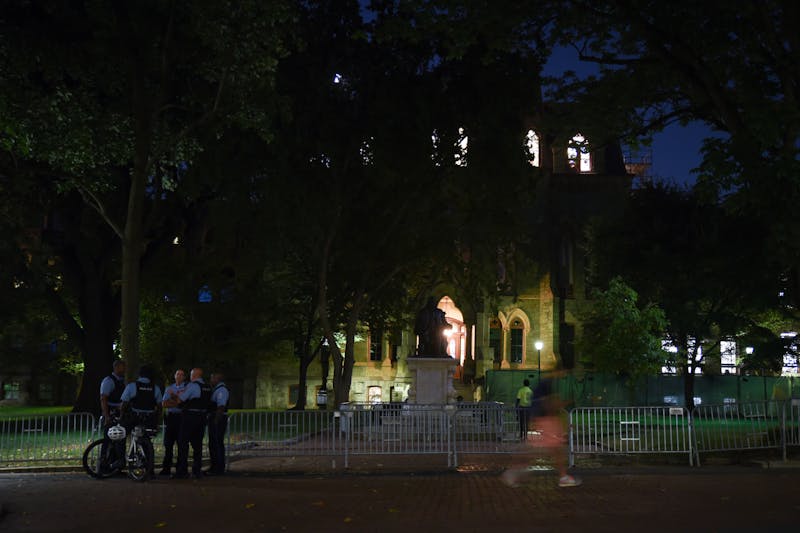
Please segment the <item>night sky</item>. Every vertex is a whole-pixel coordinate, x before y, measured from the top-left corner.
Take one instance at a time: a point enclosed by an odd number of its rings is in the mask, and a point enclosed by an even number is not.
[[[712,135],[710,128],[701,122],[695,122],[685,126],[674,124],[668,126],[664,131],[654,135],[652,147],[652,173],[653,177],[680,184],[694,184],[696,176],[690,171],[700,165],[701,158],[700,149],[704,138]],[[566,70],[571,70],[580,76],[599,71],[597,65],[579,61],[577,51],[571,48],[556,48],[544,69],[544,74],[556,77]]]

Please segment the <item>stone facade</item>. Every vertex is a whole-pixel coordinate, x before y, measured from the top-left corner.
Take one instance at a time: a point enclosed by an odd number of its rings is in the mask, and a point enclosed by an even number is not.
[[[617,211],[624,205],[632,178],[626,171],[621,152],[616,145],[610,144],[600,150],[568,155],[566,146],[542,144],[540,176],[537,185],[537,204],[531,208],[539,222],[531,225],[531,230],[546,233],[540,240],[545,247],[539,262],[523,272],[510,267],[499,294],[480,309],[466,314],[459,307],[459,295],[447,287],[438,287],[433,294],[454,329],[448,352],[457,359],[456,393],[470,402],[474,386],[463,385],[483,376],[487,370],[500,369],[543,371],[553,368],[558,362],[569,369],[580,365],[573,348],[574,339],[580,335],[580,309],[587,305],[586,262],[580,243],[586,223],[593,217]],[[388,338],[381,339],[380,357],[370,356],[369,331],[356,345],[350,400],[354,402],[406,401],[411,380],[406,359],[414,353],[416,339],[410,327],[395,337],[396,345],[390,345]],[[259,365],[256,407],[285,408],[290,406],[290,387],[297,382],[297,362],[272,359]],[[321,366],[317,363],[310,366],[308,374],[307,407],[315,408],[317,391],[321,383]]]

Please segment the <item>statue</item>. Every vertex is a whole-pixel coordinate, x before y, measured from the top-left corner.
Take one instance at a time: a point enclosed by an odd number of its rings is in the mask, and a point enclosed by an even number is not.
[[[425,306],[419,312],[416,319],[414,331],[419,338],[419,342],[416,354],[419,357],[447,357],[447,340],[444,334],[444,330],[450,327],[445,318],[445,313],[441,310],[437,308],[434,299],[430,297]]]

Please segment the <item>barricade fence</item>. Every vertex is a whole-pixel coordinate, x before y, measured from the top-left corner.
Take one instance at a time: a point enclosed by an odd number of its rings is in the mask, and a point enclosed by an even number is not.
[[[335,411],[245,411],[232,413],[229,418],[226,451],[229,461],[254,457],[319,456],[340,457],[347,468],[349,457],[359,455],[441,455],[449,466],[457,466],[463,456],[471,454],[536,454],[536,418],[531,419],[530,431],[523,431],[520,422],[522,413],[514,407],[494,402],[460,402],[447,405],[388,404],[345,404]],[[569,462],[572,467],[580,455],[685,454],[690,465],[699,463],[703,453],[776,448],[786,459],[787,447],[800,447],[800,400],[700,406],[690,411],[677,407],[577,407],[566,413]],[[86,445],[103,434],[96,418],[87,413],[0,420],[0,468],[43,465],[79,465]],[[163,455],[163,437],[159,435],[153,439],[157,466]]]
[[[678,407],[631,407],[627,408],[575,408],[569,412],[569,465],[574,466],[576,456],[582,454],[602,455],[629,454],[685,454],[691,466],[693,462],[692,429],[690,416],[686,409]]]
[[[44,463],[57,465],[80,462],[84,450],[94,435],[97,423],[95,417],[89,413],[74,413],[61,415],[38,416],[21,419],[0,420],[0,468],[23,464],[34,465]]]

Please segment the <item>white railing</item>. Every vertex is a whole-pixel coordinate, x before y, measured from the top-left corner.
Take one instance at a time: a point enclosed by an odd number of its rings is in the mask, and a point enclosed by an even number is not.
[[[337,411],[245,411],[233,413],[229,418],[226,450],[229,460],[253,457],[326,456],[341,458],[346,468],[349,457],[357,455],[442,455],[448,466],[456,466],[464,454],[529,454],[533,448],[521,438],[519,411],[515,408],[492,402],[461,402],[448,405],[384,404],[345,404]],[[691,413],[679,407],[597,407],[572,409],[568,415],[568,441],[570,466],[580,455],[685,454],[691,464],[700,464],[700,453],[777,448],[786,460],[787,448],[800,446],[800,400],[784,402],[757,402],[696,407]],[[78,465],[85,447],[100,434],[96,420],[91,414],[83,413],[0,420],[0,469],[36,465]],[[161,464],[163,438],[160,434],[154,440],[156,463]],[[537,434],[529,432],[527,438],[536,440]]]
[[[0,468],[21,464],[36,464],[40,463],[57,464],[80,462],[84,450],[93,437],[96,426],[96,419],[90,412],[58,415],[38,416],[16,419],[0,420]]]
[[[676,407],[643,407],[609,408],[591,407],[593,408],[575,408],[569,412],[569,466],[575,465],[575,456],[582,454],[602,455],[651,454],[686,454],[690,465],[693,464],[691,421],[689,414],[685,409]]]
[[[722,405],[697,406],[692,412],[698,458],[700,453],[707,452],[736,451],[762,449],[780,449],[785,461],[787,445],[799,445],[800,441],[797,437],[798,425],[798,408],[790,402],[762,401],[738,404],[734,403]]]

